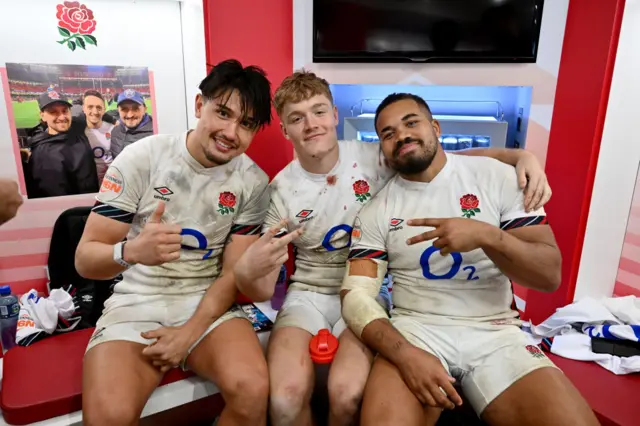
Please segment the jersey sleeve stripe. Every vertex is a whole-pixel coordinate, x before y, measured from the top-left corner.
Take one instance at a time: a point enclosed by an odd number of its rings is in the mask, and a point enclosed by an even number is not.
[[[501,222],[500,229],[504,230],[508,230],[528,226],[539,225],[543,225],[548,224],[547,216],[529,216],[527,217],[515,218],[508,221]]]
[[[234,224],[231,228],[231,233],[239,235],[259,235],[263,225],[252,225]]]
[[[354,249],[350,251],[348,258],[350,259],[355,258],[363,258],[383,260],[388,260],[388,256],[387,252],[381,250],[361,249]]]
[[[540,344],[541,349],[546,352],[551,352],[551,348],[553,344],[554,337],[549,337],[543,339]]]
[[[98,201],[92,209],[93,212],[112,219],[125,223],[131,224],[136,213],[131,213],[121,209],[109,205]]]

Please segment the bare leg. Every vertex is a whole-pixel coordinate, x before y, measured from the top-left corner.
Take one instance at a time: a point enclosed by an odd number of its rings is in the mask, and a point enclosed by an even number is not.
[[[340,336],[338,350],[331,366],[328,382],[329,404],[330,402],[329,426],[346,426],[358,423],[356,417],[358,412],[373,359],[372,353],[349,329],[345,329]]]
[[[225,406],[218,422],[218,426],[243,425],[266,425],[268,393],[269,387],[267,366],[260,343],[250,322],[242,318],[233,318],[221,324],[212,330],[194,349],[187,360],[188,367],[200,376],[212,381],[218,386],[225,401]]]
[[[91,348],[84,357],[83,366],[83,390],[82,394],[83,424],[89,426],[105,425],[112,426],[122,426],[137,425],[144,407],[148,399],[161,380],[162,376],[158,369],[152,366],[141,353],[145,346],[141,344],[127,341],[108,341]]]
[[[540,425],[551,426],[597,426],[599,423],[593,412],[574,386],[570,382],[559,370],[551,367],[545,367],[533,371],[517,381],[489,404],[482,414],[481,418],[491,426],[507,426],[511,425],[526,426]]]
[[[441,410],[429,407],[424,409],[422,405],[406,385],[397,368],[381,356],[377,356],[375,360],[365,389],[362,408],[361,425],[372,426],[416,426],[435,425]]]
[[[314,366],[310,357],[308,348],[311,337],[310,333],[302,329],[294,327],[284,327],[274,330],[271,335],[268,350],[268,363],[270,383],[270,409],[271,419],[274,426],[308,426],[312,424],[312,420],[310,402],[313,391],[315,379],[315,373]]]

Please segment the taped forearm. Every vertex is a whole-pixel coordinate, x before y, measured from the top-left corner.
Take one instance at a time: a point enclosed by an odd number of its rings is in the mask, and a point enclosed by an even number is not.
[[[342,304],[342,315],[349,328],[360,338],[366,326],[377,319],[387,319],[388,315],[385,309],[363,289],[357,288],[348,292],[343,299]]]
[[[363,331],[368,324],[377,319],[387,319],[388,315],[385,309],[380,305],[376,299],[379,293],[384,277],[387,262],[376,260],[377,268],[377,277],[357,276],[350,275],[350,263],[347,263],[347,269],[341,290],[343,292],[348,290],[342,301],[342,315],[345,321],[352,331],[360,338]]]

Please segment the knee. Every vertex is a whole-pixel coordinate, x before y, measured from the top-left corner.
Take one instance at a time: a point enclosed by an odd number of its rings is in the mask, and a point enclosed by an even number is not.
[[[364,389],[364,385],[355,380],[348,380],[348,377],[343,376],[335,380],[329,380],[328,387],[330,409],[334,416],[342,418],[353,418],[358,411],[362,400]]]
[[[141,414],[132,404],[128,404],[124,401],[107,400],[96,398],[92,398],[92,400],[83,400],[83,424],[87,426],[122,426],[137,425]]]
[[[253,424],[252,422],[258,423],[258,419],[266,417],[268,399],[269,395],[269,383],[267,370],[265,365],[265,369],[255,370],[248,372],[239,373],[230,380],[230,383],[221,390],[225,400],[226,407],[234,413],[235,417],[245,419],[244,424]]]
[[[313,384],[302,377],[296,377],[292,375],[288,377],[285,381],[275,386],[272,385],[270,397],[270,412],[273,417],[284,422],[288,419],[288,422],[293,422],[303,410],[306,404],[310,404]]]

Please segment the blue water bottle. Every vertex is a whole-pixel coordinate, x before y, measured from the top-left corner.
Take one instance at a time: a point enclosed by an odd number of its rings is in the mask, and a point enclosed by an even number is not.
[[[286,269],[285,265],[282,265],[275,287],[274,293],[271,299],[271,307],[276,311],[280,309],[284,301],[287,289],[287,276]]]
[[[20,310],[19,301],[15,295],[11,294],[11,287],[7,285],[5,286],[0,286],[0,340],[2,345],[3,353],[15,346],[17,324]]]

